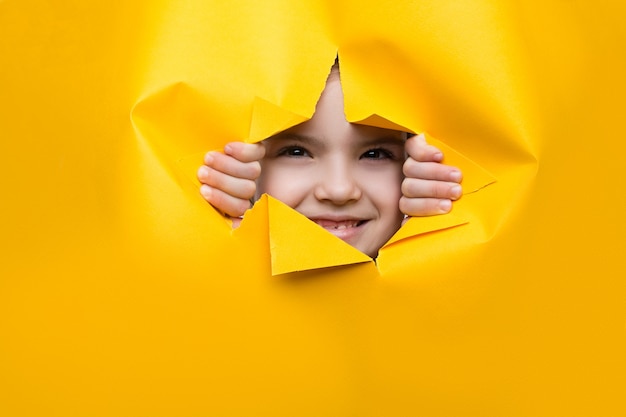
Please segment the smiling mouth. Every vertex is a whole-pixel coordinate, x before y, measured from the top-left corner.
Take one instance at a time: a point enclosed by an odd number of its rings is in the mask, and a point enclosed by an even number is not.
[[[337,221],[322,219],[310,219],[314,222],[325,229],[330,231],[339,230],[343,230],[348,229],[355,228],[360,226],[366,222],[366,220],[349,220]]]

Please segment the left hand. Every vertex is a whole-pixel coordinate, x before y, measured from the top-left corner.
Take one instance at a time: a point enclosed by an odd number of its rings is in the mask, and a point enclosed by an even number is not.
[[[407,139],[405,147],[408,156],[403,166],[403,171],[405,178],[402,183],[402,191],[403,195],[400,200],[400,210],[408,216],[428,216],[448,213],[452,208],[452,202],[462,197],[462,188],[460,184],[462,180],[462,173],[458,168],[446,165],[442,163],[444,157],[442,152],[434,146],[427,144],[424,133]]]

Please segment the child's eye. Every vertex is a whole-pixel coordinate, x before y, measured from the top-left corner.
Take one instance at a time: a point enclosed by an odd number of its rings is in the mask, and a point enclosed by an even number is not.
[[[371,149],[362,154],[361,158],[364,159],[372,159],[376,160],[385,159],[394,159],[394,154],[388,150],[380,148],[375,148],[377,149]]]
[[[309,152],[304,148],[299,146],[288,146],[283,148],[278,152],[278,156],[301,157],[309,157],[311,156]]]

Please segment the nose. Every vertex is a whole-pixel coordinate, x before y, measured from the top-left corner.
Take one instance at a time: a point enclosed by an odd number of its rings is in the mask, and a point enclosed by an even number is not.
[[[319,174],[314,194],[318,200],[330,202],[336,205],[343,205],[357,201],[362,197],[362,191],[359,185],[355,170],[351,168],[350,164],[345,161],[340,161],[336,160],[329,161]]]

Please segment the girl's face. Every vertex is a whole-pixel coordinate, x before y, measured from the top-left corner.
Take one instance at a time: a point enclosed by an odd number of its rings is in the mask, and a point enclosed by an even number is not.
[[[371,257],[377,256],[378,251],[401,226],[403,215],[399,209],[399,200],[401,196],[402,168],[405,158],[404,147],[405,133],[398,131],[347,123],[344,115],[343,96],[338,73],[333,70],[327,82],[312,119],[278,134],[266,140],[266,156],[261,162],[262,174],[258,181],[258,192],[271,195],[307,217],[330,232]]]

